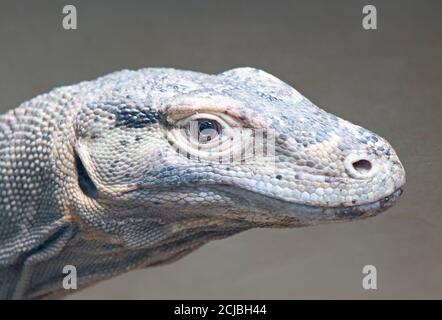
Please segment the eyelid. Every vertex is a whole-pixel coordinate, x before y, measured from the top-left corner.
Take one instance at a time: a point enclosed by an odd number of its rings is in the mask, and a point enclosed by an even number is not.
[[[222,107],[206,106],[197,108],[193,106],[189,105],[175,105],[167,108],[165,113],[167,114],[167,120],[173,123],[177,123],[180,121],[195,115],[210,114],[218,116],[231,126],[237,126],[241,124],[245,119],[245,117],[238,114],[233,108],[226,107],[220,108]]]
[[[178,126],[186,126],[189,122],[193,121],[197,121],[199,119],[206,119],[216,121],[220,124],[223,130],[227,130],[232,127],[236,127],[239,125],[238,124],[235,120],[230,117],[225,115],[226,114],[203,113],[195,113],[190,116],[182,119],[176,122],[177,127]]]

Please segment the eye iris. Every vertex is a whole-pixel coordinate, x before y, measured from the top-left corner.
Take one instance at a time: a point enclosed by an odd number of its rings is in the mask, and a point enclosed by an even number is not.
[[[198,131],[199,141],[203,143],[206,142],[210,141],[215,138],[217,137],[217,135],[221,132],[219,124],[215,121],[205,119],[203,120],[199,120],[198,123]]]
[[[211,121],[200,121],[198,124],[198,128],[200,133],[202,133],[206,130],[215,130],[215,126],[213,122]]]

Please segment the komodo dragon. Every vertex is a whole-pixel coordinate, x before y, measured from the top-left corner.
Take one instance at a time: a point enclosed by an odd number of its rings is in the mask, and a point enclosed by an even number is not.
[[[130,270],[172,262],[186,255],[211,240],[223,238],[256,227],[297,227],[369,217],[391,206],[400,195],[405,181],[405,172],[395,152],[388,142],[372,132],[341,119],[318,108],[290,86],[266,72],[252,68],[237,68],[215,75],[164,68],[147,68],[136,71],[122,70],[93,80],[58,88],[24,103],[0,117],[0,299],[32,299],[60,297],[73,291],[63,289],[63,266],[73,265],[77,271],[79,289]]]

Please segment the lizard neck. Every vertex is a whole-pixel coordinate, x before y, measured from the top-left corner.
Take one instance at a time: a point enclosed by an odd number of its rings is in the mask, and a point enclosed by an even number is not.
[[[0,268],[0,298],[25,297],[27,288],[37,279],[30,270],[41,264],[45,263],[51,255],[55,255],[64,245],[71,236],[72,224],[64,218],[63,204],[59,199],[60,192],[59,184],[54,165],[54,141],[57,125],[58,117],[63,114],[62,107],[57,101],[54,95],[43,95],[26,102],[12,111],[0,116]],[[45,274],[41,274],[40,278],[45,278]]]

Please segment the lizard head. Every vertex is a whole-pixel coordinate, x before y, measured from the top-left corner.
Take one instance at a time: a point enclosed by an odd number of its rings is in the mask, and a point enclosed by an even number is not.
[[[100,96],[84,104],[75,118],[77,166],[81,191],[87,198],[121,218],[148,216],[158,223],[167,223],[177,230],[191,231],[227,230],[266,226],[280,227],[301,226],[333,221],[342,221],[371,216],[391,206],[401,193],[401,188],[405,182],[405,171],[394,150],[387,141],[374,133],[328,113],[317,107],[290,86],[268,73],[253,68],[238,68],[216,75],[169,69],[147,69],[115,73],[97,80],[103,86],[110,86]]]

